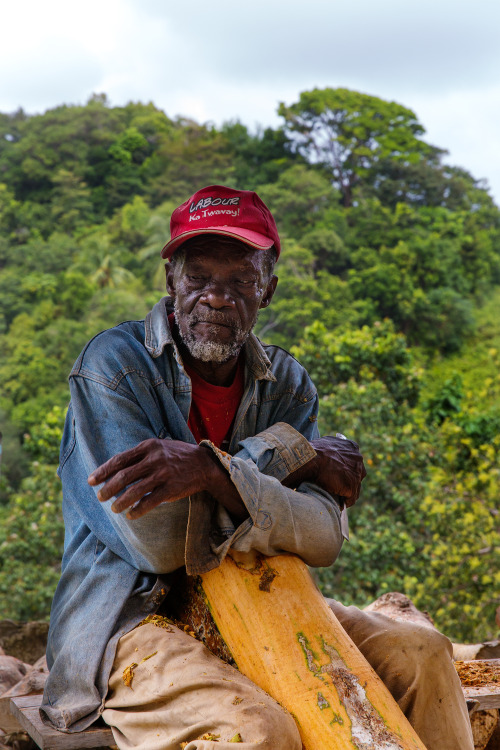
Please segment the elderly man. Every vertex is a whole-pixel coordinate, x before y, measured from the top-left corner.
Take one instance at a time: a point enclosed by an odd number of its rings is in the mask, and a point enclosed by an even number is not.
[[[169,298],[159,301],[144,321],[125,322],[96,336],[84,349],[70,375],[71,399],[61,448],[60,475],[63,483],[66,536],[61,579],[54,598],[48,649],[50,672],[42,709],[45,718],[64,731],[82,730],[100,715],[112,726],[118,748],[206,750],[238,742],[247,747],[275,750],[300,750],[301,743],[294,721],[270,697],[180,629],[143,623],[146,616],[157,612],[170,588],[174,571],[184,568],[191,575],[217,566],[230,549],[273,555],[289,551],[313,566],[331,566],[342,547],[342,510],[356,501],[365,472],[357,446],[342,436],[319,438],[317,427],[318,396],[308,374],[294,358],[278,347],[262,345],[252,332],[259,310],[269,306],[278,282],[272,270],[281,250],[273,216],[255,193],[212,185],[197,192],[172,214],[171,239],[164,247]],[[472,748],[470,730],[458,680],[449,657],[449,643],[438,633],[329,602],[337,617],[381,676],[430,750]],[[122,674],[132,664],[136,665],[132,685]]]

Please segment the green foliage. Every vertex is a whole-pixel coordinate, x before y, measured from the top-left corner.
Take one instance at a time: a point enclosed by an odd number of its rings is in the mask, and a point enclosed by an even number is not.
[[[440,151],[430,146],[417,137],[425,132],[413,112],[398,104],[346,89],[325,88],[301,93],[298,102],[288,107],[281,103],[278,112],[285,120],[285,130],[294,139],[295,147],[309,160],[323,164],[332,176],[334,184],[341,192],[344,206],[352,206],[354,189],[360,181],[374,182],[377,178],[377,170],[380,163],[415,165],[426,159],[435,160]]]
[[[499,372],[500,332],[498,311],[500,307],[500,287],[498,287],[484,304],[475,310],[476,328],[475,333],[465,342],[460,351],[445,358],[436,356],[427,368],[424,384],[424,401],[432,400],[447,381],[454,378],[459,372],[463,383],[464,397],[467,401],[469,408],[473,408],[476,413],[485,413],[495,410],[500,412],[500,405],[496,397],[495,384],[498,380]]]
[[[13,191],[14,199],[26,204],[49,205],[52,210],[31,214],[24,223],[18,221],[17,229],[32,232],[36,226],[45,236],[58,226],[71,231],[80,224],[102,219],[137,194],[144,192],[149,161],[170,136],[173,126],[166,116],[152,105],[129,104],[124,107],[110,108],[104,98],[95,97],[82,107],[62,106],[40,115],[27,117],[22,113],[3,115],[0,124],[0,166],[4,181]]]
[[[13,493],[8,504],[0,507],[0,597],[4,603],[1,616],[17,620],[36,619],[48,619],[52,597],[59,577],[64,534],[61,485],[56,473],[57,462],[66,409],[56,407],[42,417],[30,434],[25,435],[25,445],[34,460],[31,465],[29,476],[24,479],[18,492]]]
[[[64,533],[62,520],[60,483],[54,465],[35,462],[32,466],[32,474],[23,481],[20,492],[13,495],[8,506],[0,507],[0,597],[2,601],[2,616],[16,620],[48,619],[52,597],[59,577]]]
[[[6,616],[18,618],[46,617],[58,571],[62,540],[60,487],[55,472],[70,368],[88,338],[122,320],[142,318],[164,292],[164,267],[159,252],[168,238],[171,210],[201,185],[217,183],[257,190],[275,214],[283,242],[277,295],[259,319],[258,331],[265,340],[292,349],[309,370],[321,393],[321,432],[342,432],[360,442],[368,470],[361,499],[350,512],[352,536],[335,568],[318,572],[325,592],[361,605],[390,589],[403,590],[434,615],[439,625],[457,638],[472,639],[493,635],[493,603],[498,584],[498,435],[500,431],[500,325],[500,212],[480,182],[464,171],[441,163],[442,152],[423,141],[423,129],[413,112],[400,105],[343,89],[304,92],[295,105],[279,107],[286,126],[252,133],[238,121],[220,127],[167,116],[150,103],[111,107],[103,95],[93,97],[85,106],[60,106],[41,115],[0,114],[0,420],[3,437],[3,459],[0,480],[0,595],[7,604]]]
[[[482,247],[482,262],[476,254],[477,273],[471,273],[472,263],[466,250],[471,240],[466,227],[468,220],[465,213],[453,213],[447,209],[413,208],[400,203],[392,211],[374,200],[349,210],[351,226],[345,241],[347,246],[352,248],[347,276],[353,298],[370,297],[376,317],[390,317],[411,343],[421,345],[432,351],[450,352],[459,349],[473,328],[473,321],[471,297],[482,287],[495,279],[497,255],[484,243]],[[495,238],[497,230],[492,227],[490,231],[491,237]]]
[[[430,423],[442,424],[447,417],[451,417],[455,414],[459,413],[461,409],[461,403],[464,395],[463,390],[463,384],[461,376],[455,373],[453,377],[446,380],[442,387],[430,398],[424,404],[424,408],[428,411]]]
[[[92,213],[91,193],[84,181],[67,170],[59,169],[53,178],[53,186],[51,215],[58,228],[66,232],[71,232],[84,225],[90,220]]]
[[[337,277],[322,271],[315,272],[315,259],[313,253],[292,241],[288,241],[280,259],[278,292],[271,306],[261,313],[257,330],[258,335],[266,341],[289,348],[290,342],[297,341],[312,319],[331,329],[356,319],[359,306],[346,304],[348,292],[347,284]],[[337,307],[337,300],[342,301]]]
[[[271,210],[282,232],[293,237],[299,236],[312,226],[325,222],[329,212],[335,211],[335,195],[332,191],[328,181],[321,173],[304,165],[298,164],[283,172],[275,183],[259,187],[259,194]]]
[[[59,445],[61,441],[63,432],[66,410],[59,407],[55,406],[32,428],[31,432],[25,435],[24,447],[32,457],[38,461],[51,465],[57,465],[59,458]]]
[[[350,264],[349,252],[343,240],[335,230],[327,228],[316,228],[302,235],[301,242],[305,248],[311,250],[315,257],[314,267],[316,271],[324,270],[333,275],[342,276]]]
[[[228,145],[228,150],[232,153],[231,178],[231,185],[235,187],[241,187],[245,189],[253,189],[258,185],[275,182],[286,168],[298,160],[298,156],[291,152],[287,138],[282,129],[273,130],[272,128],[258,129],[256,135],[250,135],[246,126],[237,121],[226,122],[222,127],[222,133]]]
[[[459,425],[448,420],[442,426],[442,447],[439,464],[433,469],[430,483],[420,509],[429,537],[423,551],[427,564],[425,578],[409,573],[405,578],[405,588],[418,607],[432,611],[437,626],[456,640],[478,642],[495,637],[494,621],[498,600],[497,594],[500,581],[500,547],[498,543],[500,531],[499,492],[500,482],[500,440],[498,419],[494,436],[483,435],[483,441],[469,437],[466,424]]]
[[[464,339],[473,331],[472,303],[465,299],[457,292],[444,286],[430,291],[427,297],[416,295],[413,313],[414,323],[408,332],[411,342],[423,344],[428,350],[438,350],[449,353],[460,349]]]
[[[364,481],[361,499],[350,512],[351,538],[333,568],[319,571],[318,578],[324,593],[347,603],[366,604],[384,592],[403,589],[403,576],[411,571],[417,575],[421,570],[425,532],[419,520],[419,500],[423,496],[432,453],[432,443],[423,421],[411,406],[418,396],[420,374],[415,367],[403,336],[395,333],[391,323],[387,320],[371,329],[367,327],[334,335],[317,323],[306,330],[304,338],[294,353],[313,375],[320,391],[320,429],[323,434],[334,434],[338,431],[357,441],[365,458],[368,475]]]
[[[26,452],[22,447],[18,427],[9,420],[5,411],[0,408],[0,421],[2,436],[2,458],[0,466],[0,506],[7,504],[13,492],[13,488],[19,486],[22,480],[29,472],[29,457]]]
[[[435,149],[417,162],[406,162],[383,158],[377,165],[376,174],[371,179],[357,187],[356,194],[365,198],[375,195],[385,205],[394,209],[399,202],[419,206],[447,207],[453,211],[477,209],[477,200],[486,204],[492,204],[491,200],[482,187],[481,182],[476,180],[465,170],[441,164],[439,158],[445,152]]]
[[[350,379],[370,383],[376,380],[384,385],[396,405],[407,401],[411,406],[415,404],[418,397],[419,387],[419,372],[413,364],[411,353],[408,348],[404,336],[397,334],[391,321],[377,322],[372,328],[365,326],[360,329],[337,332],[329,332],[321,323],[316,323],[305,330],[304,337],[299,346],[293,348],[292,352],[304,365],[312,377],[320,393],[328,396],[339,383],[347,383]]]
[[[212,184],[232,184],[232,153],[226,138],[214,126],[200,125],[193,121],[179,118],[174,124],[168,138],[163,138],[155,152],[145,164],[143,173],[148,183],[145,189],[145,194],[154,206],[174,197],[178,199],[177,203],[181,202],[201,186]]]
[[[409,408],[407,401],[399,404],[379,377],[375,379],[353,369],[348,383],[338,379],[335,361],[331,365],[335,387],[322,397],[320,426],[323,432],[341,431],[359,441],[368,470],[360,500],[351,512],[351,539],[333,568],[321,570],[317,576],[324,592],[349,603],[366,604],[387,591],[400,590],[412,597],[417,606],[430,612],[439,628],[458,641],[479,641],[495,637],[495,612],[498,605],[499,562],[500,448],[500,377],[486,378],[481,394],[463,392],[461,376],[448,380],[425,403],[425,410]],[[500,363],[496,350],[489,350],[497,371]],[[316,338],[320,359],[327,348]],[[484,413],[482,404],[486,398],[494,406]],[[327,381],[325,376],[321,381],[326,389]]]

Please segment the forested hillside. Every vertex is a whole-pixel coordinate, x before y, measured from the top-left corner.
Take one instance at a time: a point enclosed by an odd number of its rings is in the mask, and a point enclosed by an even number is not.
[[[281,127],[252,133],[238,121],[217,127],[169,117],[150,103],[111,108],[103,95],[94,97],[84,106],[61,106],[42,115],[0,114],[0,420],[4,446],[0,480],[0,616],[20,619],[47,618],[62,549],[61,492],[55,469],[68,394],[67,375],[82,346],[93,334],[122,320],[142,317],[165,292],[160,250],[168,237],[171,210],[199,187],[214,182],[258,191],[275,215],[285,247],[276,271],[280,278],[277,297],[257,322],[260,337],[292,350],[313,375],[321,396],[321,430],[346,433],[360,443],[369,470],[361,499],[351,512],[352,538],[335,567],[318,573],[324,592],[362,606],[385,591],[401,590],[430,612],[439,627],[458,640],[493,638],[500,576],[499,512],[500,394],[500,212],[485,187],[464,170],[443,164],[444,150],[429,144],[415,114],[401,105],[343,89],[305,91],[293,106],[280,105]]]

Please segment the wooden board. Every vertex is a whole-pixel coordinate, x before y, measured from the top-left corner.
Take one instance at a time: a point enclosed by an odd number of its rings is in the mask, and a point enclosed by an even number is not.
[[[496,688],[480,687],[470,687],[468,688],[463,688],[464,695],[467,701],[472,701],[476,704],[474,710],[483,710],[495,708],[500,708],[500,687]]]
[[[500,708],[500,680],[479,686],[463,686],[464,696],[468,702],[474,702],[474,711]],[[493,659],[489,660],[467,660],[462,663],[467,664],[475,665],[483,664],[495,670],[500,678],[500,659]]]
[[[82,732],[69,733],[56,730],[49,727],[41,721],[39,710],[42,699],[41,695],[11,697],[11,712],[22,727],[42,750],[76,750],[80,748],[90,748],[109,747],[114,745],[114,739],[110,728],[93,725]]]

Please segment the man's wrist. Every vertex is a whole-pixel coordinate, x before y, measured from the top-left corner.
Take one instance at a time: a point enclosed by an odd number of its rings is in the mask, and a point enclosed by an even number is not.
[[[204,489],[213,497],[225,507],[227,511],[237,519],[241,519],[248,516],[248,512],[235,486],[231,480],[228,472],[221,463],[215,452],[207,445],[200,445],[199,448],[201,452]]]
[[[320,471],[320,458],[319,454],[317,454],[306,463],[290,474],[283,480],[282,484],[287,487],[296,489],[303,482],[317,483],[317,479]]]
[[[218,485],[220,487],[221,476],[226,474],[217,457],[208,445],[199,445],[198,449],[201,462],[201,472],[203,488],[215,497]]]

